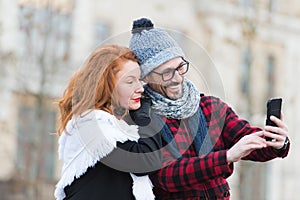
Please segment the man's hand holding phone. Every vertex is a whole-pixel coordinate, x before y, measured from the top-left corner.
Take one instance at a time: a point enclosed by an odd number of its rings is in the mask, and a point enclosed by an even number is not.
[[[287,145],[288,141],[288,130],[287,126],[284,122],[283,118],[283,114],[281,111],[281,105],[282,99],[280,98],[276,98],[274,99],[270,99],[267,104],[267,114],[266,125],[264,129],[264,134],[266,138],[267,142],[267,145],[272,147],[276,149],[280,149]]]

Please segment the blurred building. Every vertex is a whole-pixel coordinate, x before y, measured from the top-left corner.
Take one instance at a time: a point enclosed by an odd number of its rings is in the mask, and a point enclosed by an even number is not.
[[[300,3],[296,0],[279,1],[275,0],[197,0],[178,1],[172,0],[161,1],[115,0],[9,0],[0,0],[0,151],[1,168],[0,173],[0,191],[2,200],[53,199],[54,186],[60,175],[61,164],[57,157],[57,137],[55,133],[55,124],[57,108],[53,102],[62,95],[68,81],[73,72],[80,67],[92,50],[103,43],[115,43],[128,45],[132,21],[140,17],[148,17],[153,20],[155,26],[167,28],[175,39],[182,45],[187,57],[192,62],[192,69],[188,76],[193,80],[201,91],[218,96],[231,105],[240,116],[248,119],[251,123],[262,127],[264,124],[267,98],[278,96],[283,98],[283,110],[285,114],[285,120],[289,127],[292,144],[289,156],[283,160],[279,159],[266,163],[240,162],[235,165],[235,172],[229,179],[232,190],[232,199],[279,200],[283,199],[292,200],[300,198],[297,190],[300,174],[298,170],[300,163],[296,157],[297,148],[295,144],[300,143],[296,125],[300,118],[300,106],[296,99],[300,97],[298,86],[300,82],[299,54],[300,34]]]

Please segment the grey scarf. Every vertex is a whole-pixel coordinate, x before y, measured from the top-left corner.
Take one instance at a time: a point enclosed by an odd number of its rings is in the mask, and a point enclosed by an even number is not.
[[[212,150],[212,145],[210,137],[208,133],[208,129],[206,125],[206,120],[204,115],[200,106],[200,94],[194,85],[186,78],[183,85],[183,96],[176,100],[172,100],[167,98],[152,90],[149,86],[145,86],[145,92],[149,95],[152,100],[152,108],[156,112],[152,113],[152,117],[159,125],[157,126],[162,127],[162,136],[165,142],[168,144],[167,147],[174,157],[179,159],[182,156],[177,147],[173,135],[168,125],[156,114],[164,116],[168,118],[179,119],[187,119],[190,130],[190,133],[194,139],[193,140],[194,146],[195,144],[195,149],[199,156],[204,155],[208,153]]]
[[[190,117],[195,114],[199,106],[200,98],[200,94],[196,87],[194,86],[192,82],[185,78],[183,82],[183,95],[181,98],[174,100],[167,98],[151,89],[148,85],[145,86],[145,90],[146,94],[148,94],[152,100],[152,109],[158,114],[167,117],[167,118],[182,119]]]

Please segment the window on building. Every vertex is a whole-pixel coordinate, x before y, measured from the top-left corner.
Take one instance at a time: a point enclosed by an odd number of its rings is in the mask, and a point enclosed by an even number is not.
[[[31,0],[23,0],[19,2],[18,16],[19,21],[18,44],[19,42],[17,55],[19,61],[17,67],[16,76],[18,79],[17,89],[22,93],[33,93],[38,95],[43,94],[47,95],[56,93],[54,87],[60,84],[57,80],[61,79],[67,67],[69,67],[70,59],[72,22],[72,10],[65,10],[69,7],[59,4],[59,2],[71,2],[71,0],[60,0],[56,1],[44,0],[39,1]]]
[[[241,90],[244,95],[248,97],[250,92],[249,83],[250,85],[250,76],[251,58],[251,52],[249,48],[247,48],[243,50],[242,64],[241,67]]]
[[[54,111],[50,109],[46,106],[42,109],[38,106],[34,104],[28,104],[24,103],[19,106],[18,110],[17,131],[17,151],[16,166],[18,175],[26,179],[23,180],[30,180],[34,181],[38,179],[41,180],[50,181],[54,180],[55,176],[56,158],[56,143],[57,139],[54,134],[50,134],[55,132],[55,122],[56,116]]]
[[[250,8],[254,7],[254,0],[239,0],[241,6],[245,8]]]
[[[53,62],[57,63],[57,61],[62,62],[68,61],[69,55],[68,56],[70,45],[70,38],[72,21],[71,12],[62,12],[53,8],[50,4],[42,5],[22,4],[19,8],[20,46],[20,56],[28,59],[29,58],[34,59],[32,60],[44,59],[43,63],[44,62]]]
[[[275,78],[275,70],[276,62],[274,56],[270,55],[268,55],[266,60],[267,76],[267,81],[266,86],[267,84],[267,89],[266,94],[267,92],[267,97],[269,97],[273,96],[275,91],[274,92]]]
[[[268,7],[269,12],[274,12],[276,8],[277,0],[269,0]]]
[[[70,14],[58,13],[52,16],[52,27],[56,27],[53,29],[51,29],[51,33],[49,37],[49,54],[56,60],[62,61],[66,61],[70,58],[69,54],[70,50],[70,45],[72,22]]]
[[[110,28],[108,24],[101,21],[98,21],[95,25],[95,38],[96,44],[100,45],[102,43],[109,37],[110,33]]]

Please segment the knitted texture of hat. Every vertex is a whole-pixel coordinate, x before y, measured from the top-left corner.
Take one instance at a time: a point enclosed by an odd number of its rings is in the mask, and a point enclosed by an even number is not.
[[[184,57],[184,54],[182,50],[176,42],[165,30],[154,28],[153,24],[151,20],[144,18],[133,21],[132,36],[130,41],[129,48],[134,52],[138,59],[140,65],[141,71],[141,76],[144,77],[148,74],[154,69],[164,63],[176,57]]]

